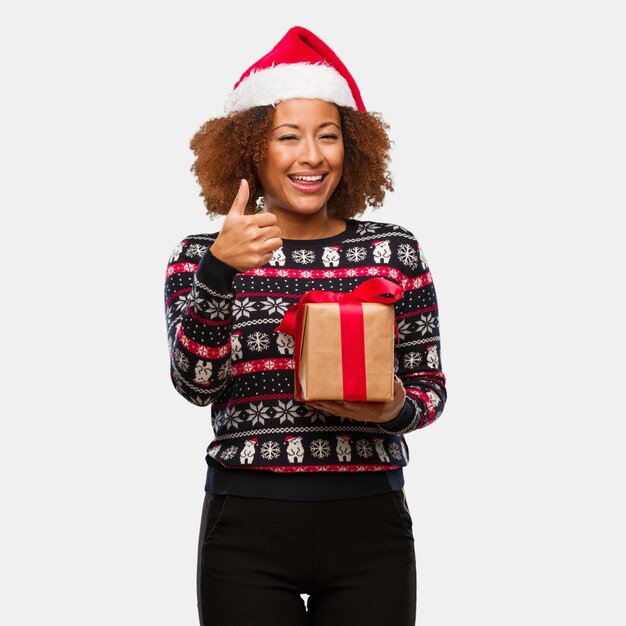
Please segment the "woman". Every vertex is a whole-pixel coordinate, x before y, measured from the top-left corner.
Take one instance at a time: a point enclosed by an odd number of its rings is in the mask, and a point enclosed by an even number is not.
[[[355,219],[368,207],[381,207],[386,191],[394,191],[387,168],[390,143],[381,117],[366,111],[354,79],[331,49],[306,28],[293,27],[269,53],[245,71],[227,100],[225,116],[207,121],[190,142],[197,159],[193,165],[209,215],[225,215],[220,232],[188,236],[174,248],[168,264],[165,295],[172,381],[180,395],[197,406],[210,405],[214,438],[207,449],[207,473],[198,552],[198,605],[201,624],[320,625],[415,624],[416,574],[412,521],[404,493],[403,469],[410,457],[403,435],[434,422],[443,410],[447,395],[440,360],[436,295],[423,251],[411,231],[399,225]],[[382,403],[295,400],[294,395],[293,337],[276,330],[288,308],[307,290],[350,291],[373,275],[396,281],[405,290],[395,309],[400,342],[395,345],[393,400]],[[306,608],[300,595],[310,595]]]

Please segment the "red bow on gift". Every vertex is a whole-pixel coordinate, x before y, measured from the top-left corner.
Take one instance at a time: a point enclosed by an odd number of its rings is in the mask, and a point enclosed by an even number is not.
[[[394,282],[380,277],[375,277],[365,281],[350,292],[339,292],[315,290],[309,291],[302,295],[297,303],[289,307],[279,325],[274,329],[295,337],[295,379],[298,398],[302,398],[302,391],[298,375],[300,362],[302,310],[303,305],[307,303],[331,303],[336,301],[339,305],[340,315],[344,401],[366,401],[367,395],[365,385],[366,373],[363,311],[362,302],[371,302],[391,304],[401,299],[404,293],[403,288]],[[400,339],[397,324],[394,317],[394,328],[397,342]]]

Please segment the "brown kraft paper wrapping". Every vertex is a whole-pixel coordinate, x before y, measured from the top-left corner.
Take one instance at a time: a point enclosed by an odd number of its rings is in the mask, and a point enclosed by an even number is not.
[[[298,400],[343,400],[343,377],[341,335],[339,303],[308,303],[303,305],[302,339],[299,372],[294,372],[295,376],[299,375],[304,397]],[[393,400],[394,380],[394,332],[395,310],[393,306],[379,303],[362,302],[363,312],[365,352],[367,401],[374,402],[385,402]],[[354,372],[347,372],[348,375],[359,375]]]

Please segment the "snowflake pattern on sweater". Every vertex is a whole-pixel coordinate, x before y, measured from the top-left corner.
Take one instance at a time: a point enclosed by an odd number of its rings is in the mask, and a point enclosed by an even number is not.
[[[261,469],[279,472],[327,471],[383,471],[408,465],[409,454],[404,435],[433,423],[442,413],[447,396],[441,362],[438,309],[435,289],[425,255],[415,236],[407,228],[389,223],[350,219],[345,230],[337,236],[314,240],[285,240],[266,265],[242,273],[214,256],[209,249],[220,233],[190,235],[176,245],[168,261],[164,289],[171,379],[176,391],[192,404],[202,407],[211,406],[211,421],[214,435],[206,454],[227,468]],[[405,290],[402,299],[394,304],[400,342],[394,344],[394,370],[407,390],[403,408],[393,420],[383,423],[359,421],[318,410],[294,398],[294,338],[275,329],[288,308],[309,290],[349,291],[375,275],[395,281]]]

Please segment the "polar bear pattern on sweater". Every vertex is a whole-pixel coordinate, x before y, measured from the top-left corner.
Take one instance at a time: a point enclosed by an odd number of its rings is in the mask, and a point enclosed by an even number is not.
[[[281,247],[273,251],[273,255],[269,262],[270,266],[281,266],[285,265],[286,260],[285,255]]]
[[[276,345],[281,355],[290,354],[294,354],[295,341],[294,337],[280,331],[277,331],[276,335]]]
[[[322,256],[322,261],[325,267],[338,267],[340,260],[340,246],[329,246],[325,247]]]
[[[336,445],[336,453],[339,461],[345,461],[347,462],[351,461],[351,457],[352,449],[350,442],[351,437],[348,433],[343,435],[336,435],[337,444]]]
[[[388,240],[381,241],[376,241],[372,242],[373,248],[373,253],[375,262],[380,263],[388,263],[391,257],[391,252],[390,245]]]
[[[287,444],[286,449],[287,458],[290,463],[296,463],[294,462],[302,463],[304,459],[304,449],[302,443],[302,437],[298,436],[288,436],[284,438]]]
[[[244,442],[244,446],[240,454],[240,463],[245,464],[252,465],[253,461],[256,451],[256,446],[258,441],[255,437]]]
[[[210,380],[212,373],[212,363],[209,361],[204,361],[200,359],[196,362],[195,370],[195,374],[194,381],[202,384],[207,382]]]

